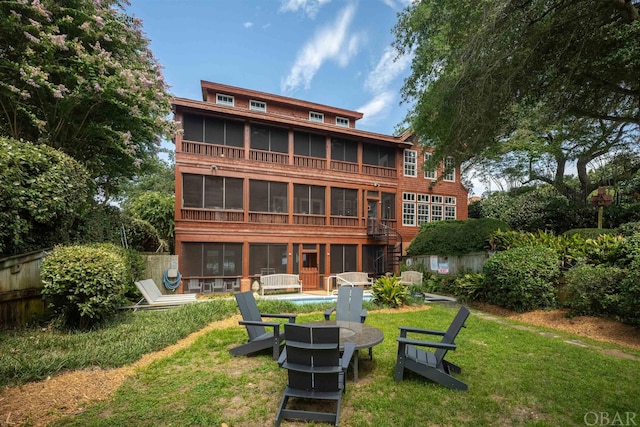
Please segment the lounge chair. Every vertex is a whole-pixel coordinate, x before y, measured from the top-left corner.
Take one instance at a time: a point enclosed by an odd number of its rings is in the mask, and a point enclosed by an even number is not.
[[[235,356],[251,354],[269,348],[273,348],[273,359],[277,361],[280,353],[280,346],[284,338],[284,331],[280,330],[281,322],[264,322],[261,318],[277,318],[288,319],[290,323],[295,323],[297,314],[261,314],[257,306],[253,293],[249,291],[234,294],[243,319],[238,324],[245,325],[249,338],[247,343],[231,349],[230,353]],[[267,332],[266,327],[273,328],[273,332]]]
[[[143,297],[138,303],[131,307],[135,309],[142,308],[165,308],[198,302],[196,298],[196,294],[178,294],[166,295],[162,294],[152,278],[135,282],[135,284],[141,293]]]
[[[334,326],[314,326],[306,325],[284,324],[285,334],[287,338],[284,350],[279,360],[279,365],[287,370],[288,380],[277,414],[275,426],[278,427],[283,419],[293,419],[333,423],[338,426],[342,396],[345,390],[346,376],[346,371],[353,354],[355,345],[351,343],[345,343],[344,351],[341,358],[339,346],[340,327]],[[332,406],[326,411],[319,411],[317,405],[312,408],[301,406],[292,409],[288,404],[301,403],[291,399],[311,399],[328,401],[326,406]]]
[[[454,341],[469,315],[469,310],[463,305],[460,309],[446,332],[436,331],[410,327],[400,326],[400,335],[398,339],[398,352],[395,370],[395,381],[403,381],[404,369],[410,370],[428,379],[451,389],[467,391],[468,385],[453,377],[451,373],[460,373],[462,368],[445,360],[446,352],[457,349]],[[407,338],[407,333],[415,333],[442,336],[441,342],[430,342]],[[429,352],[418,347],[428,347],[436,349],[435,352]]]

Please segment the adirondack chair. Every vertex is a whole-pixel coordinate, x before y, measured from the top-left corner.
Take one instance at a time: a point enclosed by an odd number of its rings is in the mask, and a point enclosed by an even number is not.
[[[268,322],[262,321],[262,318],[273,318],[288,319],[289,322],[295,323],[297,314],[260,314],[258,307],[252,292],[235,293],[235,297],[243,320],[239,321],[239,325],[245,325],[249,338],[249,342],[234,348],[230,349],[230,353],[235,356],[252,354],[269,348],[273,348],[273,359],[278,360],[280,352],[280,346],[284,338],[284,331],[280,330],[281,323],[278,321]],[[266,327],[273,328],[273,332],[267,332]]]
[[[335,312],[335,321],[347,321],[364,323],[367,316],[367,310],[362,308],[363,296],[363,288],[351,286],[342,286],[338,288],[337,306],[324,312],[324,318],[329,322],[331,314]]]
[[[275,426],[278,427],[283,419],[291,419],[324,422],[328,422],[338,426],[342,396],[345,390],[347,368],[353,354],[355,345],[347,342],[341,358],[339,344],[340,328],[336,326],[320,326],[284,324],[285,334],[287,338],[284,350],[279,360],[279,364],[282,368],[287,369],[288,381],[277,414]],[[312,411],[308,408],[308,402],[297,400],[299,399],[327,400],[327,411],[318,411],[315,405]],[[299,405],[306,402],[307,407]]]
[[[337,306],[324,312],[324,317],[326,321],[329,321],[332,313],[335,312],[335,321],[344,321],[364,323],[368,314],[366,309],[362,309],[363,295],[363,289],[364,288],[346,285],[338,288]],[[372,348],[369,348],[369,355],[372,360]]]
[[[436,331],[410,327],[400,326],[400,335],[398,339],[398,353],[395,371],[395,381],[403,381],[404,369],[410,370],[428,379],[451,389],[467,391],[468,385],[450,375],[461,372],[461,367],[445,360],[446,352],[457,349],[454,341],[469,315],[469,310],[463,305],[460,309],[446,332]],[[441,342],[430,342],[407,338],[407,333],[415,333],[442,336]],[[435,348],[435,352],[426,351],[418,347]]]

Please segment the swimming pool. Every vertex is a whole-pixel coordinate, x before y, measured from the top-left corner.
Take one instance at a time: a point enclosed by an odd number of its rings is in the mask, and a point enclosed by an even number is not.
[[[272,296],[269,299],[285,300],[298,305],[306,304],[329,303],[337,303],[337,295],[329,295],[325,296],[315,295],[299,296],[301,295],[290,296],[288,295]],[[372,301],[372,294],[365,294],[363,297],[363,301]]]

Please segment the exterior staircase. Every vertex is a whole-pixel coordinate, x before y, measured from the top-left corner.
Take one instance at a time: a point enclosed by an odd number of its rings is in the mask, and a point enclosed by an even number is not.
[[[368,219],[367,226],[367,234],[374,239],[385,243],[385,251],[381,254],[380,259],[376,260],[376,265],[380,265],[383,270],[381,274],[388,272],[398,273],[402,251],[402,237],[395,228],[389,227],[386,221],[379,221],[375,219]]]

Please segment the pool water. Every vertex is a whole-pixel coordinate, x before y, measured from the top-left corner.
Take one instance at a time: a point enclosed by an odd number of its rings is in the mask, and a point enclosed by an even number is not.
[[[337,296],[325,296],[327,297],[317,296],[301,297],[295,296],[297,297],[278,298],[284,300],[285,300],[297,305],[308,304],[331,303],[337,303]],[[373,296],[364,294],[363,301],[371,301]]]

